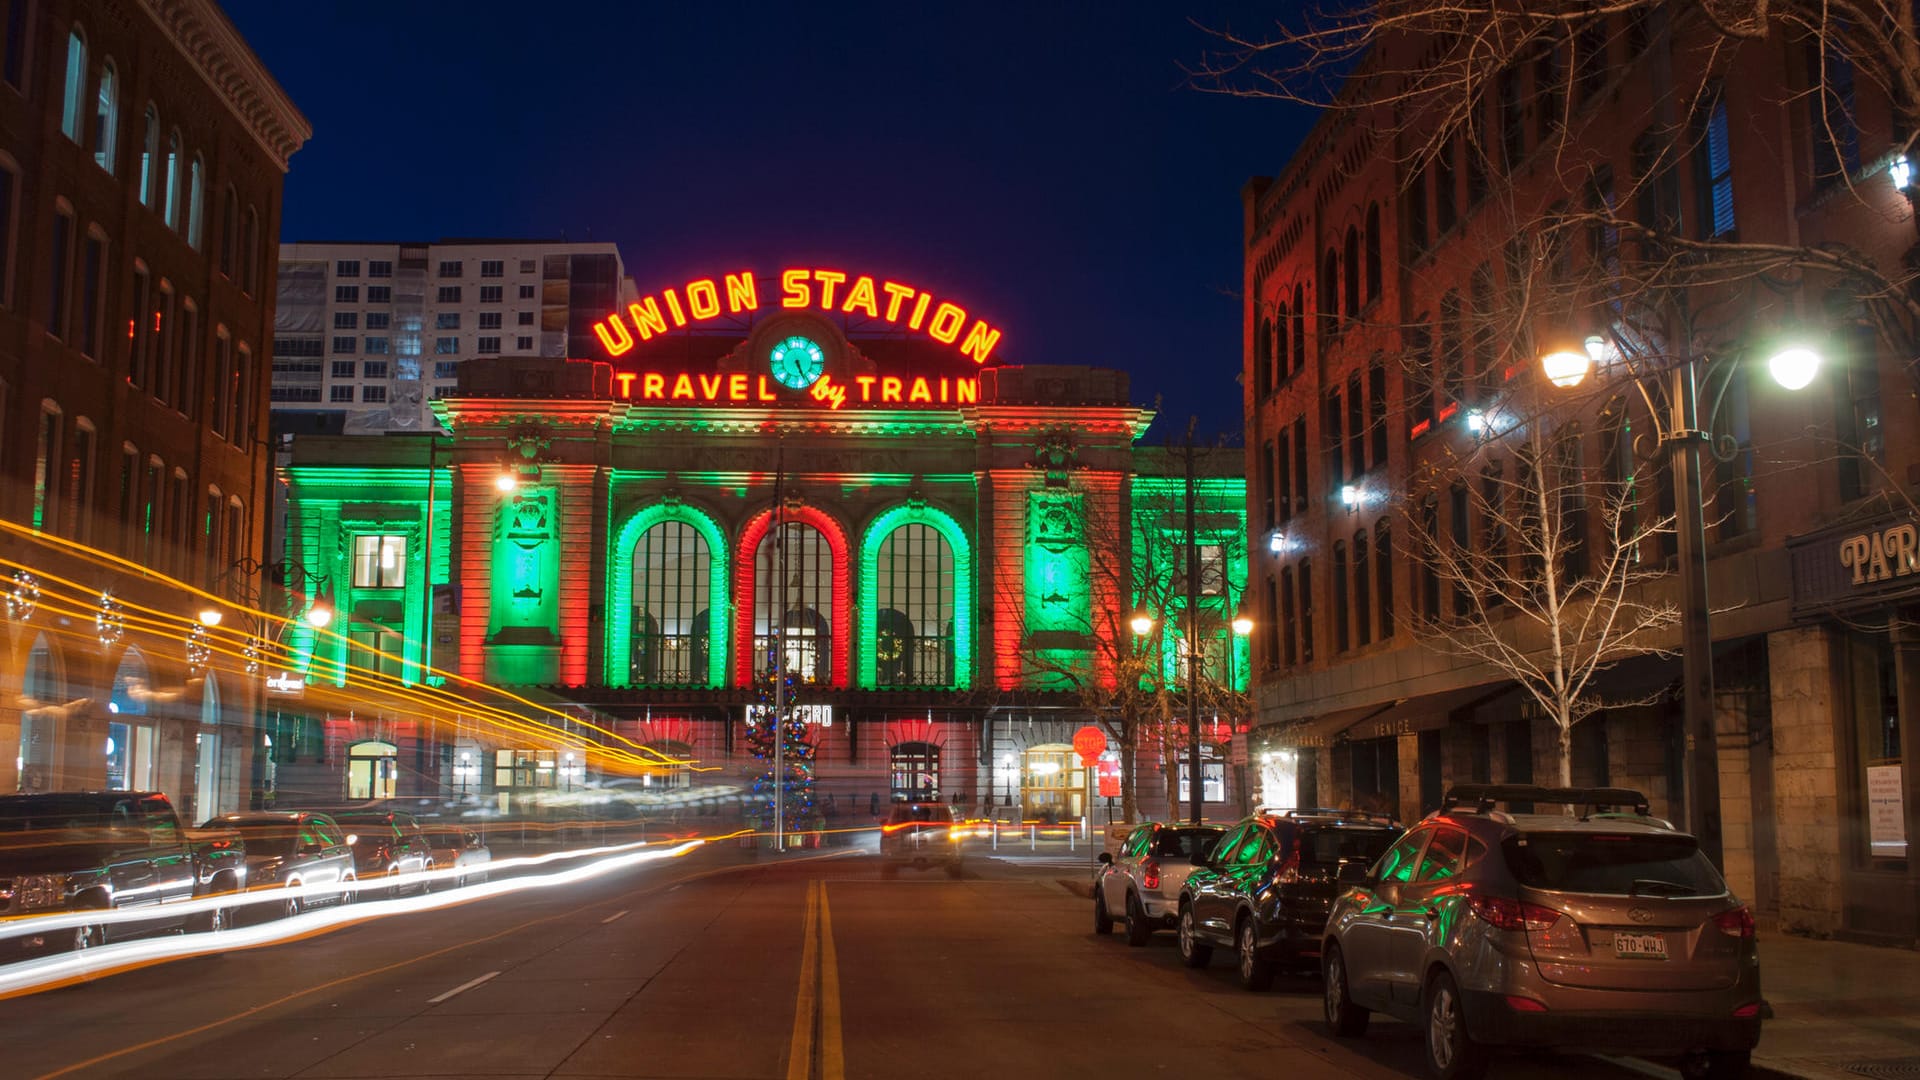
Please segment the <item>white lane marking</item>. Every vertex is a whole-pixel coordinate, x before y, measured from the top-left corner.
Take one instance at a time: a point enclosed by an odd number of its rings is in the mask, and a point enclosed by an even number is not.
[[[677,884],[670,887],[667,891],[670,893],[679,890],[683,885]]]
[[[501,971],[493,971],[472,980],[443,993],[429,1000],[428,1004],[438,1004],[485,983],[499,975]]]
[[[624,909],[609,916],[601,921],[603,925],[608,924],[619,919],[628,913],[628,910]]]

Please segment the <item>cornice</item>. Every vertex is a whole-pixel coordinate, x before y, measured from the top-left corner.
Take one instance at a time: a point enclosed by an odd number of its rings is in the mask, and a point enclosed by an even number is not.
[[[312,135],[312,127],[213,0],[139,0],[148,14],[162,29],[284,173],[290,158]]]

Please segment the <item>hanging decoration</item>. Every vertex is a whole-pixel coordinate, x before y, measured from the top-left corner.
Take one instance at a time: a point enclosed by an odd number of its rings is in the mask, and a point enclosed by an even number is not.
[[[185,660],[190,671],[199,672],[205,669],[211,654],[211,648],[208,630],[204,625],[195,624],[188,635],[185,646]]]
[[[242,652],[242,656],[246,673],[250,675],[258,673],[260,667],[261,647],[261,642],[258,636],[250,634],[245,640]]]
[[[99,643],[103,649],[110,649],[121,641],[125,632],[125,616],[118,602],[109,590],[101,592],[95,616],[96,634]]]
[[[30,620],[40,599],[41,591],[36,576],[24,569],[18,569],[13,575],[11,585],[6,594],[5,601],[9,620],[24,622]]]
[[[770,672],[756,680],[759,704],[750,707],[746,736],[749,750],[764,767],[753,783],[753,804],[759,827],[770,831],[774,825],[774,801],[776,792],[775,725],[780,724],[784,753],[785,790],[783,824],[788,832],[814,830],[823,825],[814,800],[814,766],[815,748],[809,740],[808,708],[795,702],[799,682],[791,672],[781,675]],[[785,679],[786,714],[776,714],[776,677]]]

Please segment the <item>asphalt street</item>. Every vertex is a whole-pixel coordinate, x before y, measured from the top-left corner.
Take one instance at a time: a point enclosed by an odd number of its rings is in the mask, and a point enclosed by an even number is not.
[[[1420,1040],[1411,1027],[1377,1020],[1366,1040],[1334,1042],[1320,1026],[1317,980],[1283,977],[1273,991],[1250,995],[1233,985],[1225,957],[1203,972],[1181,968],[1170,934],[1137,949],[1092,932],[1089,904],[1067,886],[1082,875],[1058,865],[970,856],[963,879],[910,872],[882,881],[876,858],[860,849],[762,856],[714,844],[687,857],[638,867],[562,888],[504,895],[429,912],[372,919],[297,941],[150,966],[0,1003],[0,1074],[6,1077],[315,1078],[565,1077],[734,1078],[1184,1077],[1389,1078],[1421,1076]],[[1598,1080],[1639,1075],[1622,1065],[1580,1057],[1501,1058],[1492,1076]]]

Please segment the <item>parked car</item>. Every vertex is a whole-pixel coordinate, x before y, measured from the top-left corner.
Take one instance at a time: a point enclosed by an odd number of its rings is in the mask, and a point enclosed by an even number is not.
[[[471,882],[484,882],[487,878],[487,867],[491,859],[491,852],[477,832],[456,824],[432,824],[423,828],[432,853],[432,869],[439,871],[451,870],[456,873],[446,882],[452,887],[462,887]]]
[[[336,883],[349,887],[356,879],[355,859],[349,836],[328,814],[302,811],[235,812],[213,819],[210,824],[233,830],[244,840],[249,880],[253,889],[276,888],[295,889]],[[281,913],[292,918],[313,903],[351,903],[353,890],[345,887],[331,894],[287,894],[280,906]]]
[[[881,830],[882,876],[892,878],[904,867],[916,869],[944,868],[950,878],[958,878],[963,874],[963,829],[951,806],[940,803],[899,803],[893,805]]]
[[[1206,856],[1225,830],[1220,826],[1149,823],[1133,829],[1122,841],[1117,854],[1101,853],[1093,877],[1094,930],[1098,934],[1110,934],[1116,919],[1124,919],[1128,945],[1143,946],[1152,931],[1174,926],[1181,890],[1195,864]]]
[[[1205,967],[1216,945],[1236,949],[1239,983],[1248,990],[1262,990],[1270,986],[1279,967],[1294,965],[1317,955],[1342,866],[1366,867],[1388,848],[1402,830],[1387,818],[1355,811],[1308,809],[1255,815],[1240,822],[1216,843],[1206,859],[1191,871],[1178,895],[1178,930],[1181,958],[1190,967]]]
[[[1364,872],[1354,869],[1328,923],[1323,949],[1324,1005],[1328,1026],[1341,1037],[1364,1034],[1370,1012],[1384,1012],[1424,1027],[1429,1072],[1443,1080],[1466,1080],[1484,1071],[1490,1047],[1504,1045],[1684,1056],[1690,1076],[1743,1076],[1760,1033],[1762,1006],[1753,917],[1690,836],[1649,815],[1645,795],[1624,789],[1554,789],[1526,786],[1462,786]],[[1496,809],[1515,802],[1573,807],[1573,816]]]
[[[26,793],[0,797],[0,917],[74,911],[152,909],[154,918],[85,925],[45,934],[26,933],[9,936],[0,947],[85,949],[115,939],[178,929],[218,931],[227,926],[227,911],[219,907],[190,917],[173,906],[197,896],[236,892],[245,886],[248,874],[241,842],[233,835],[216,830],[190,831],[183,827],[167,797],[160,792],[111,792]]]
[[[379,877],[392,879],[386,891],[388,898],[396,896],[405,888],[413,888],[424,893],[428,886],[423,874],[432,864],[431,848],[421,828],[411,814],[376,807],[333,810],[330,816],[348,833],[358,879],[365,882]],[[410,884],[404,878],[418,878]]]

